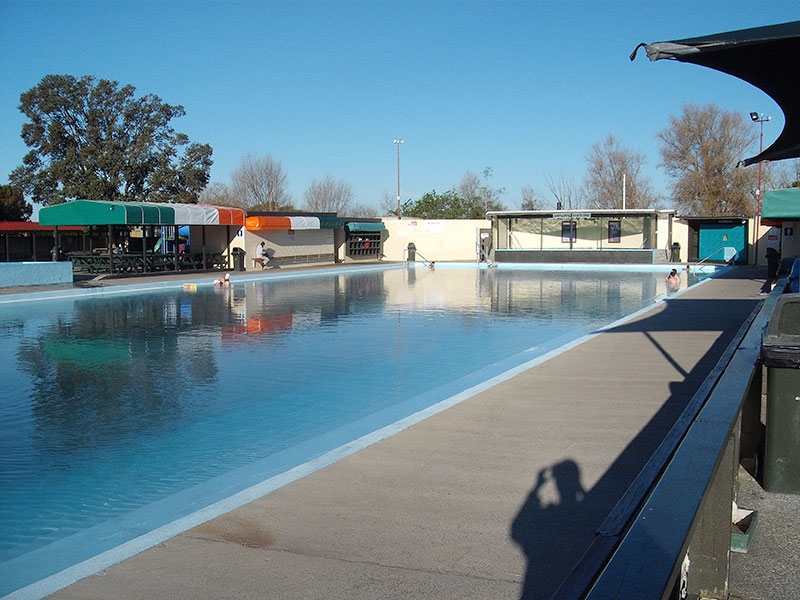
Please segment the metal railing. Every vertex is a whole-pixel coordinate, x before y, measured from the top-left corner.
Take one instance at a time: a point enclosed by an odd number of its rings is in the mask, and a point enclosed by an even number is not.
[[[704,258],[691,266],[694,268],[700,267],[707,261],[720,252],[723,252],[723,261],[729,265],[735,258],[738,252],[734,247],[726,246],[719,248]]]
[[[728,595],[730,536],[739,465],[756,464],[760,435],[762,370],[759,358],[762,335],[781,292],[775,292],[752,313],[650,460],[598,530],[592,544],[552,598],[557,600],[627,598],[643,600],[694,597],[727,599]]]

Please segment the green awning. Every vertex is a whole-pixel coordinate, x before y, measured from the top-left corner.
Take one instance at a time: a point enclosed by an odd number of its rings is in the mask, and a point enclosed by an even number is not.
[[[346,227],[349,232],[380,232],[384,230],[385,226],[383,222],[350,222],[346,223]]]
[[[765,192],[762,198],[762,219],[787,220],[800,219],[800,188],[790,188]]]
[[[319,216],[319,223],[320,229],[337,229],[342,227],[344,222],[342,218],[333,216]]]

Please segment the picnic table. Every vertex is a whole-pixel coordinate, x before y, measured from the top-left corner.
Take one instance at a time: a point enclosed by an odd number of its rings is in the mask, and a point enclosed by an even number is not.
[[[91,273],[108,273],[112,272],[123,273],[135,273],[176,270],[176,265],[178,270],[199,269],[204,269],[203,254],[179,254],[177,258],[173,255],[158,253],[148,253],[144,255],[139,253],[76,252],[71,252],[68,256],[72,262],[74,269]],[[221,253],[207,253],[205,257],[205,269],[227,269],[227,257]]]

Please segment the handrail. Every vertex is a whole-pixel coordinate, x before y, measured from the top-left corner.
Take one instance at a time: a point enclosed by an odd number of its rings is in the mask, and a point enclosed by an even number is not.
[[[701,266],[703,263],[719,252],[723,250],[723,258],[725,263],[731,263],[734,259],[737,253],[735,248],[729,246],[725,246],[719,248],[695,264],[694,266],[697,267]],[[727,258],[724,251],[728,249],[733,251],[732,257]]]
[[[430,263],[433,262],[429,260],[423,255],[418,251],[416,251],[415,254],[416,256],[420,256],[423,260],[422,262],[426,263]],[[414,262],[416,262],[416,257],[415,260]]]

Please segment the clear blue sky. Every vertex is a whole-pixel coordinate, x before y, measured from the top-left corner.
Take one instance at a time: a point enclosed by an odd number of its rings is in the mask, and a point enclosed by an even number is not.
[[[647,170],[656,191],[666,193],[655,136],[686,103],[712,104],[745,114],[755,110],[774,117],[765,127],[765,146],[777,137],[783,125],[783,114],[769,97],[747,83],[702,67],[669,61],[649,62],[643,52],[633,63],[627,57],[638,43],[677,39],[800,19],[798,1],[680,0],[671,2],[598,0],[462,1],[240,1],[0,0],[0,181],[5,181],[27,150],[20,137],[19,96],[48,74],[91,75],[135,86],[139,95],[150,93],[186,108],[187,115],[172,122],[177,130],[214,148],[211,180],[226,183],[243,156],[269,154],[283,164],[295,204],[300,206],[310,181],[330,175],[353,186],[356,203],[378,207],[385,192],[393,198],[397,192],[396,138],[401,138],[401,192],[403,200],[454,187],[468,170],[479,175],[485,167],[493,168],[492,186],[505,188],[504,203],[511,209],[519,207],[521,187],[531,185],[547,198],[546,176],[582,181],[588,149],[612,132],[625,147],[645,154]]]

